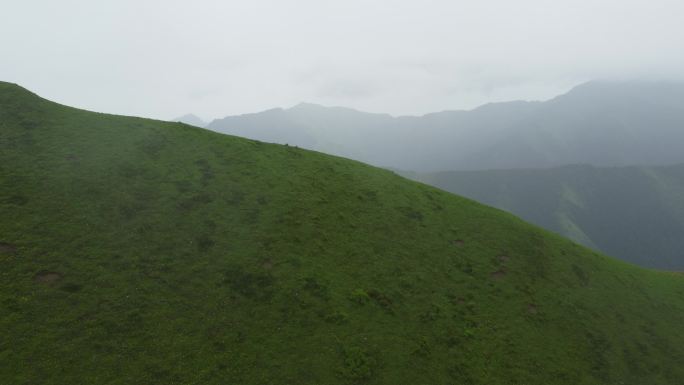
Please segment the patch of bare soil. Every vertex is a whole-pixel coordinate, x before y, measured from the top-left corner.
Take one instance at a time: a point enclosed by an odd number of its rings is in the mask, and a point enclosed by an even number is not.
[[[530,314],[536,314],[538,313],[538,309],[537,305],[533,304],[528,304],[527,307],[527,312]]]
[[[34,276],[34,281],[39,283],[46,284],[50,284],[59,281],[62,277],[62,275],[56,272],[46,271],[41,271]]]
[[[2,242],[0,242],[0,254],[14,254],[17,250],[16,246],[8,243]]]
[[[270,258],[264,260],[261,265],[263,269],[267,270],[271,270],[273,267],[273,262]]]
[[[505,263],[509,261],[510,257],[507,255],[501,255],[497,257],[497,258],[500,263]]]
[[[462,240],[459,239],[457,240],[452,241],[452,245],[459,247],[461,247],[463,246],[465,242]]]
[[[506,272],[505,270],[501,269],[498,270],[490,274],[491,279],[495,280],[499,280],[505,277],[507,273]]]

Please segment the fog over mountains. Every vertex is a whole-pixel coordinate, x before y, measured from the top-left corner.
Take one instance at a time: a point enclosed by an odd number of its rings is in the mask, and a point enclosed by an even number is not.
[[[666,82],[596,82],[581,84],[565,94],[544,102],[513,102],[488,104],[470,111],[447,111],[418,116],[393,117],[386,114],[367,113],[340,107],[327,107],[304,103],[288,109],[276,109],[215,120],[206,126],[212,130],[269,142],[289,144],[351,158],[379,166],[416,171],[470,170],[553,167],[569,164],[585,163],[600,166],[646,165],[670,164],[684,162],[684,151],[680,151],[684,136],[684,83]]]

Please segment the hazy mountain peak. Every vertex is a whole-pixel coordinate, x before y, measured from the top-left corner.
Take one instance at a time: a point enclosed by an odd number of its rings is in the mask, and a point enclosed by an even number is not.
[[[286,110],[286,111],[301,114],[336,114],[357,115],[378,116],[387,118],[391,118],[391,115],[384,113],[376,113],[359,110],[353,108],[340,106],[326,106],[318,104],[306,102],[302,102],[298,104]]]
[[[194,126],[200,127],[204,127],[208,124],[206,122],[197,116],[193,114],[187,114],[182,116],[181,116],[174,119],[172,120],[175,121],[182,122],[183,123]]]
[[[597,97],[616,97],[637,96],[642,97],[651,96],[670,97],[674,91],[679,97],[684,90],[684,82],[678,81],[638,80],[621,81],[617,80],[593,80],[577,85],[565,94],[555,98],[574,97],[578,98]]]
[[[290,108],[287,110],[305,110],[324,109],[328,109],[329,107],[318,104],[306,102],[301,102]]]
[[[510,110],[521,109],[528,109],[540,106],[545,102],[537,101],[533,101],[515,100],[517,101],[499,102],[487,103],[470,110],[465,111],[469,112],[488,113],[494,111]]]
[[[344,112],[358,114],[364,114],[365,112],[356,110],[351,108],[338,106],[326,106],[318,104],[306,102],[302,102],[298,104],[286,110],[286,111],[291,112],[302,114],[321,114],[335,112]]]

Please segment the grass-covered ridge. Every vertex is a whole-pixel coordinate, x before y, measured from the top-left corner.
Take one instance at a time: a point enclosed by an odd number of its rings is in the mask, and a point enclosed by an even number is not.
[[[592,252],[505,213],[362,164],[309,151],[226,136],[181,124],[92,113],[50,103],[15,85],[0,82],[0,363],[0,384],[46,384],[270,384],[677,384],[684,376],[684,280],[679,275],[642,270]]]

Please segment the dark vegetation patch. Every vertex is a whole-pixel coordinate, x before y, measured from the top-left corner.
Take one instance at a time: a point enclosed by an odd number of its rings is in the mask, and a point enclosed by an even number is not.
[[[163,136],[156,133],[151,133],[153,134],[147,136],[139,145],[142,152],[151,157],[154,158],[158,157],[159,154],[166,145],[166,138]]]
[[[184,199],[179,203],[179,207],[183,210],[187,210],[188,211],[193,210],[203,205],[210,204],[213,200],[212,196],[206,193],[197,193],[188,198]]]
[[[120,176],[126,179],[134,179],[143,177],[147,174],[148,170],[144,167],[142,165],[130,163],[125,163],[118,166],[118,172]]]
[[[146,207],[138,202],[126,202],[121,204],[118,208],[118,210],[122,218],[126,220],[130,220],[138,216],[142,210]]]
[[[444,209],[443,205],[439,202],[438,195],[433,191],[427,190],[424,192],[424,196],[428,199],[430,204],[435,211],[441,211]]]
[[[422,212],[419,211],[411,207],[399,207],[398,210],[407,218],[411,220],[420,221],[422,221],[424,217]]]
[[[21,305],[17,299],[15,298],[7,298],[1,301],[0,303],[2,306],[0,309],[3,308],[10,313],[18,312],[21,311]]]
[[[594,332],[587,332],[585,335],[588,342],[588,357],[590,358],[591,366],[591,375],[604,383],[610,383],[610,375],[609,358],[612,347],[608,339],[602,334]]]
[[[203,253],[208,251],[214,246],[215,242],[212,238],[205,234],[202,235],[196,238],[195,242],[197,246],[197,248],[199,252]]]
[[[457,240],[453,240],[451,243],[453,246],[460,247],[464,246],[465,242],[464,241],[460,239],[455,239]]]
[[[193,185],[191,181],[187,180],[182,180],[178,181],[174,181],[173,183],[179,193],[186,193],[191,191],[193,189]]]
[[[66,283],[59,288],[67,292],[74,293],[80,292],[83,288],[84,287],[80,284],[74,283]]]
[[[393,303],[392,299],[385,294],[376,289],[372,289],[368,291],[368,295],[373,301],[387,312],[389,313],[393,313],[392,307]]]
[[[378,200],[378,195],[377,191],[365,191],[361,194],[363,194],[364,199],[369,201],[372,202],[377,202]]]
[[[212,169],[208,161],[204,159],[200,159],[195,162],[200,171],[201,175],[200,182],[202,186],[207,186],[214,177]]]
[[[470,370],[462,363],[457,362],[449,368],[449,375],[453,380],[455,384],[463,384],[484,385],[482,382],[478,381],[476,377],[474,377]]]
[[[579,266],[573,263],[572,268],[573,272],[581,284],[583,286],[587,286],[589,283],[589,277],[585,271]]]
[[[327,285],[320,282],[317,278],[313,277],[305,277],[304,282],[303,289],[312,295],[319,298],[327,301],[329,298],[329,291]]]
[[[236,206],[243,202],[244,198],[245,200],[246,195],[243,191],[234,189],[229,192],[227,196],[226,201],[229,205]]]
[[[224,278],[223,282],[229,286],[234,291],[249,299],[260,300],[268,300],[273,296],[275,280],[268,272],[255,272],[249,271],[240,266],[233,266],[224,271]]]
[[[434,321],[438,319],[442,313],[442,309],[438,305],[432,304],[431,304],[429,308],[424,312],[420,315],[420,318],[421,322],[430,322]]]
[[[19,122],[20,126],[25,129],[28,130],[32,130],[36,129],[39,125],[40,123],[37,119],[25,118]]]
[[[421,336],[418,340],[415,347],[412,351],[412,355],[425,358],[430,356],[431,352],[431,344],[426,336]]]
[[[23,206],[28,203],[29,199],[26,196],[18,194],[13,194],[3,199],[2,202],[8,204],[18,206]]]
[[[670,355],[676,354],[671,342],[668,336],[664,336],[659,333],[657,328],[651,320],[647,324],[641,325],[640,329],[645,335],[649,344],[656,349],[665,354]]]
[[[466,262],[459,265],[460,270],[464,273],[471,275],[474,273],[474,269],[472,264],[470,262]]]

